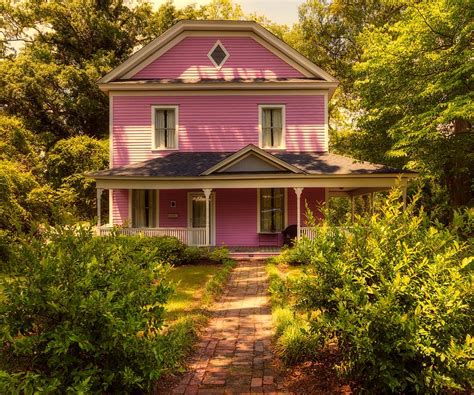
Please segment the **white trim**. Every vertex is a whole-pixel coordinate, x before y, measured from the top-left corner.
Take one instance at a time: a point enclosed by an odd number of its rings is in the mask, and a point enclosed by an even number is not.
[[[215,192],[213,191],[210,196],[210,218],[211,236],[210,245],[212,246],[216,245],[216,203]],[[188,228],[192,228],[192,221],[191,214],[192,216],[192,211],[191,196],[204,196],[204,191],[192,191],[187,193],[187,222]]]
[[[271,163],[275,163],[276,165],[288,170],[294,173],[303,173],[303,171],[293,166],[269,153],[258,147],[252,144],[250,144],[236,152],[210,168],[201,174],[201,176],[206,175],[206,176],[211,174],[217,172],[223,168],[226,168],[230,165],[237,162],[245,157],[248,153],[252,153],[259,157],[267,159]]]
[[[260,160],[274,167],[275,169],[280,170],[285,170],[286,168],[267,158],[259,155],[257,155],[253,152],[248,152],[248,153],[237,159],[225,166],[220,168],[216,173],[224,172],[230,168],[231,168],[237,164],[241,161],[251,156],[254,156]]]
[[[329,124],[328,117],[329,119],[328,110],[328,102],[329,104],[328,92],[325,92],[323,96],[324,96],[324,122],[325,142],[324,149],[325,151],[329,151]]]
[[[151,105],[151,114],[152,136],[151,151],[174,151],[179,150],[179,105]],[[155,112],[158,110],[166,110],[168,109],[173,109],[175,112],[175,146],[170,148],[166,147],[158,147],[156,144],[156,127],[155,123],[156,121]]]
[[[109,189],[109,223],[112,227],[114,225],[113,222],[113,189]]]
[[[258,118],[259,140],[259,148],[263,149],[272,150],[286,150],[286,105],[282,104],[258,104]],[[262,136],[263,136],[262,123],[262,113],[264,109],[281,109],[282,113],[282,130],[281,143],[279,146],[271,147],[263,147]]]
[[[164,96],[168,97],[175,96],[253,96],[271,96],[272,98],[276,95],[303,96],[320,96],[327,92],[327,89],[308,89],[299,91],[295,89],[278,89],[274,90],[260,89],[251,89],[247,90],[238,88],[239,89],[211,90],[175,90],[174,89],[168,90],[112,90],[108,91],[108,96]]]
[[[224,65],[228,59],[229,59],[230,55],[225,47],[221,42],[222,41],[218,40],[216,42],[210,50],[207,55],[210,60],[217,70],[220,70]],[[220,46],[223,51],[225,54],[225,56],[223,60],[219,66],[214,60],[211,55],[214,50],[215,50],[217,46]]]
[[[278,188],[280,189],[284,189],[284,218],[283,231],[288,225],[288,188],[286,187],[267,187],[263,188],[256,188],[257,194],[257,234],[267,233],[268,234],[277,234],[282,232],[277,232],[271,233],[265,232],[261,232],[260,227],[261,223],[260,212],[261,202],[260,204],[261,189],[269,189],[273,188],[274,189]]]
[[[120,177],[104,179],[97,179],[96,184],[97,188],[110,189],[195,189],[210,188],[214,189],[265,188],[276,187],[274,188],[297,187],[320,188],[328,187],[333,188],[347,187],[356,188],[364,187],[369,188],[390,188],[398,185],[405,185],[409,179],[405,177],[401,178],[401,184],[399,182],[399,177],[395,176],[391,177],[385,176],[378,177],[356,176],[327,177],[322,176],[318,177],[311,177],[307,175],[302,177],[298,174],[293,174],[291,178],[287,175],[273,174],[269,177],[262,178],[262,175],[252,175],[246,174],[245,177],[228,175],[224,178],[212,177],[203,177],[189,178],[183,177],[179,179],[146,177],[138,178]]]
[[[119,78],[124,79],[130,79],[140,71],[155,61],[165,53],[185,39],[189,37],[247,37],[251,38],[286,63],[301,73],[306,77],[314,77],[314,74],[309,71],[292,58],[284,54],[266,41],[254,33],[253,32],[237,31],[214,31],[209,30],[205,31],[186,31],[181,33],[143,61],[125,74]]]
[[[228,90],[242,91],[259,89],[264,90],[280,90],[284,89],[293,90],[325,90],[329,91],[331,95],[337,87],[337,83],[314,80],[309,81],[293,80],[283,81],[279,80],[275,80],[240,82],[227,81],[219,82],[210,82],[195,80],[191,80],[183,82],[167,83],[148,81],[116,81],[108,83],[99,83],[99,89],[105,92],[114,90],[119,91],[197,91],[209,90],[211,91]]]
[[[109,82],[126,74],[132,69],[143,63],[157,51],[185,31],[207,31],[212,30],[216,31],[251,32],[269,44],[275,52],[279,52],[288,57],[310,72],[316,77],[320,77],[328,81],[337,82],[335,78],[295,50],[257,23],[252,21],[180,21],[173,26],[164,33],[131,56],[127,60],[100,79],[99,83]]]
[[[325,190],[325,206],[328,207],[329,207],[330,192],[329,188],[326,187]]]

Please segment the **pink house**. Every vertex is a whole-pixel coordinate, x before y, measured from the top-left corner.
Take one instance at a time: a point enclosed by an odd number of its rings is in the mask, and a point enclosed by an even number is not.
[[[231,21],[181,21],[98,81],[100,88],[109,95],[110,103],[110,169],[94,173],[99,198],[105,189],[110,193],[110,217],[108,225],[98,227],[103,235],[109,232],[111,226],[119,225],[125,234],[173,235],[192,245],[261,246],[279,246],[282,242],[282,231],[292,225],[297,237],[312,234],[306,223],[306,206],[319,216],[318,207],[333,196],[351,197],[387,189],[396,184],[398,177],[405,186],[411,174],[383,166],[354,160],[328,152],[328,103],[337,85],[337,80],[255,22]]]

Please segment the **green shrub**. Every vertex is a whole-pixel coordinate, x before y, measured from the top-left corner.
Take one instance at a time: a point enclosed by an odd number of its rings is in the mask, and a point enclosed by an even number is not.
[[[191,247],[186,247],[183,254],[183,263],[188,264],[198,263],[207,256],[206,251],[203,249],[198,247],[190,246]]]
[[[113,235],[111,238],[113,242],[124,246],[128,250],[130,254],[137,254],[140,256],[144,254],[152,261],[154,260],[173,265],[178,265],[184,263],[186,246],[177,238],[168,236],[155,237],[139,236],[119,236]],[[103,240],[107,240],[109,238],[102,238]],[[100,243],[100,238],[96,240]]]
[[[296,300],[296,309],[307,314],[311,331],[319,340],[318,345],[319,351],[336,339],[342,360],[339,371],[358,381],[367,391],[379,393],[394,392],[436,392],[472,388],[473,332],[472,308],[473,304],[472,271],[473,265],[472,244],[464,243],[454,230],[430,221],[423,211],[416,211],[416,201],[403,211],[401,207],[399,191],[393,191],[386,204],[371,216],[357,218],[356,223],[343,229],[325,223],[318,227],[315,239],[306,245],[311,275],[294,284],[291,291]],[[466,216],[458,216],[456,227],[465,230]]]
[[[90,229],[57,229],[46,233],[44,240],[30,239],[21,244],[18,272],[3,281],[4,302],[0,305],[1,335],[0,364],[0,393],[64,392],[103,393],[127,392],[149,390],[153,382],[160,376],[167,365],[166,356],[175,351],[168,349],[168,341],[161,332],[165,304],[171,289],[164,279],[166,268],[155,256],[151,258],[146,252],[133,251],[136,246],[120,237],[93,238]]]
[[[207,305],[211,303],[216,297],[222,293],[223,289],[227,282],[228,278],[229,278],[233,268],[234,268],[236,264],[235,260],[227,259],[223,264],[222,268],[207,282],[204,290],[203,297],[203,305]]]
[[[229,258],[229,252],[227,248],[223,247],[217,247],[219,248],[214,248],[208,252],[208,259],[212,262],[221,264],[226,262]]]
[[[283,263],[291,265],[301,265],[306,264],[310,261],[311,257],[309,250],[306,245],[309,241],[308,239],[304,238],[294,245],[294,247],[285,249],[282,252],[276,259],[276,263]]]

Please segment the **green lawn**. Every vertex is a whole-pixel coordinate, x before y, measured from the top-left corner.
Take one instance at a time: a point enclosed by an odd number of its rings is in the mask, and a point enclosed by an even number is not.
[[[200,307],[200,301],[206,282],[222,267],[218,265],[190,265],[172,268],[167,277],[175,283],[175,292],[172,296],[167,304],[167,318],[171,320],[175,319],[182,315],[186,312],[190,312]]]

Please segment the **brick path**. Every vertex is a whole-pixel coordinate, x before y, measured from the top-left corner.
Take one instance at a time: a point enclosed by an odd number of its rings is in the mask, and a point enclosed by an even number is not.
[[[173,394],[232,394],[255,393],[271,393],[282,392],[281,386],[278,382],[272,366],[271,338],[272,334],[271,319],[271,311],[266,294],[267,290],[265,267],[263,262],[253,261],[243,261],[234,269],[226,290],[220,301],[214,305],[214,315],[204,335],[199,342],[197,351],[191,363],[189,371],[174,390]]]

